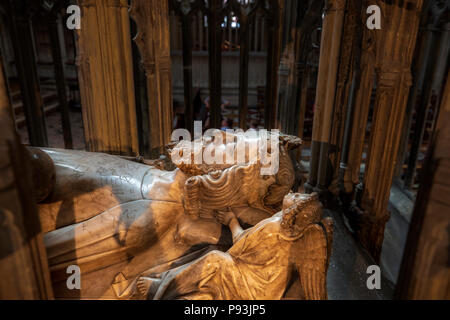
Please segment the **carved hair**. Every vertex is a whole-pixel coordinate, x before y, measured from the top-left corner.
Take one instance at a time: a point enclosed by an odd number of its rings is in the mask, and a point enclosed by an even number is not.
[[[281,226],[281,231],[283,236],[288,240],[295,240],[299,238],[302,234],[304,229],[308,226],[314,223],[321,221],[322,215],[322,205],[318,199],[317,194],[312,194],[310,198],[301,200],[301,201],[295,203],[287,208],[283,210]]]
[[[272,214],[280,210],[284,196],[290,191],[294,182],[294,169],[287,150],[297,147],[301,144],[301,139],[292,136],[280,135],[279,154],[279,170],[275,176],[264,176],[260,175],[261,163],[259,158],[256,162],[245,165],[231,164],[212,165],[191,163],[186,164],[179,160],[175,165],[186,174],[191,176],[186,182],[184,188],[184,206],[186,214],[200,216],[210,216],[213,210],[223,210],[230,206],[247,205],[264,210]],[[170,155],[172,150],[183,153],[183,145],[177,149],[168,150]],[[168,148],[176,148],[175,143]]]
[[[262,196],[267,193],[269,186],[272,182],[263,178],[260,174],[260,164],[250,164],[252,165],[242,166],[235,165],[222,171],[218,170],[205,175],[193,176],[186,181],[184,188],[184,206],[186,214],[197,216],[210,216],[213,210],[223,210],[231,206],[242,205],[248,204],[253,207],[268,211],[264,206]]]
[[[269,187],[269,191],[264,199],[264,203],[267,207],[271,208],[274,213],[280,210],[285,195],[289,193],[294,183],[295,175],[294,168],[292,164],[291,160],[284,147],[280,147],[279,162],[279,169],[276,175],[276,182]]]

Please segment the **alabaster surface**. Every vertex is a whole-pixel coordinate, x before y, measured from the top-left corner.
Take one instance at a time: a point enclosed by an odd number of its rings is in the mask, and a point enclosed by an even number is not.
[[[110,155],[69,150],[41,149],[30,150],[44,159],[33,164],[37,169],[47,167],[35,180],[43,191],[38,206],[56,298],[119,299],[168,298],[261,299],[278,299],[286,295],[296,272],[302,274],[296,257],[304,250],[313,252],[324,261],[329,257],[323,250],[323,240],[314,248],[309,246],[311,239],[304,235],[296,240],[283,240],[281,228],[284,212],[295,209],[298,213],[304,211],[307,217],[310,210],[298,201],[292,201],[290,210],[285,197],[293,187],[295,174],[288,150],[299,146],[301,142],[298,138],[281,135],[279,146],[279,170],[274,175],[261,175],[262,164],[259,160],[244,164],[230,163],[219,167],[212,165],[185,165],[172,157],[175,170],[170,171]],[[204,272],[212,276],[207,285],[215,292],[206,291],[200,288],[188,297],[183,290],[168,290],[174,283],[185,282],[186,287],[193,288],[206,281],[202,270],[206,260],[208,265],[216,265],[220,272],[213,268]],[[66,284],[68,265],[79,265],[82,274],[81,290],[68,290]],[[310,290],[295,290],[293,297],[324,298],[327,292]],[[237,285],[244,280],[250,287],[243,291],[224,292],[224,283]],[[201,140],[202,150],[209,148],[216,150],[227,147],[226,139],[220,145],[209,140]],[[220,267],[224,261],[242,260],[243,266],[252,272],[235,273],[242,265],[230,263]],[[186,145],[170,145],[169,154],[186,152]],[[264,274],[271,285],[266,288],[255,280]],[[322,217],[317,213],[309,228],[316,228]],[[159,293],[151,297],[148,282],[153,289],[161,282]],[[269,247],[276,255],[276,259],[270,263]],[[144,280],[155,274],[160,275],[157,281]],[[238,240],[234,235],[237,229],[244,230]],[[247,149],[251,153],[251,139],[246,139]],[[225,214],[232,223],[222,220]],[[321,268],[320,275],[326,274],[326,269]],[[302,234],[310,234],[306,227]]]
[[[219,213],[223,216],[218,219],[231,228],[234,243],[231,248],[225,252],[214,250],[191,262],[162,273],[145,272],[137,278],[136,283],[131,285],[130,295],[150,299],[204,299],[251,300],[282,299],[291,290],[292,297],[311,299],[327,299],[326,276],[332,242],[332,221],[328,218],[322,219],[322,208],[316,194],[310,195],[290,194],[285,197],[285,203],[282,211],[246,230],[239,227],[234,213]],[[299,280],[300,286],[293,285]]]

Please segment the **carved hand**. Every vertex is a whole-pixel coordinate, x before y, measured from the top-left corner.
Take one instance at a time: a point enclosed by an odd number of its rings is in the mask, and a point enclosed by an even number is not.
[[[228,226],[232,234],[233,239],[233,243],[235,243],[240,236],[244,231],[240,225],[238,220],[235,215],[231,210],[225,212],[221,211],[217,211],[217,220],[224,225]]]
[[[236,219],[236,218],[235,214],[231,211],[217,211],[217,217],[216,215],[218,222],[226,226],[229,226],[232,219]]]

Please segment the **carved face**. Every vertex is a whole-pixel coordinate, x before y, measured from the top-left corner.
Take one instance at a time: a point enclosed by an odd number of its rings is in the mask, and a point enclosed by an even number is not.
[[[286,237],[294,239],[301,235],[302,231],[308,226],[321,220],[322,216],[322,205],[320,202],[316,193],[308,194],[291,193],[286,195],[283,202],[282,230]]]

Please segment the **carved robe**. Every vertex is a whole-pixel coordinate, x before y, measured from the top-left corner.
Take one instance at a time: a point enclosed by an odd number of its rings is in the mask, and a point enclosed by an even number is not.
[[[160,274],[161,283],[158,287],[150,291],[147,299],[176,299],[253,300],[282,299],[296,267],[296,261],[303,261],[299,269],[304,287],[315,293],[305,295],[314,298],[326,297],[326,288],[322,288],[325,282],[327,258],[327,242],[325,232],[317,225],[308,226],[297,240],[293,241],[284,239],[280,229],[281,215],[277,214],[273,217],[263,221],[243,234],[227,252],[213,251],[187,265]],[[315,279],[312,288],[309,279]],[[299,254],[304,256],[295,261]]]

